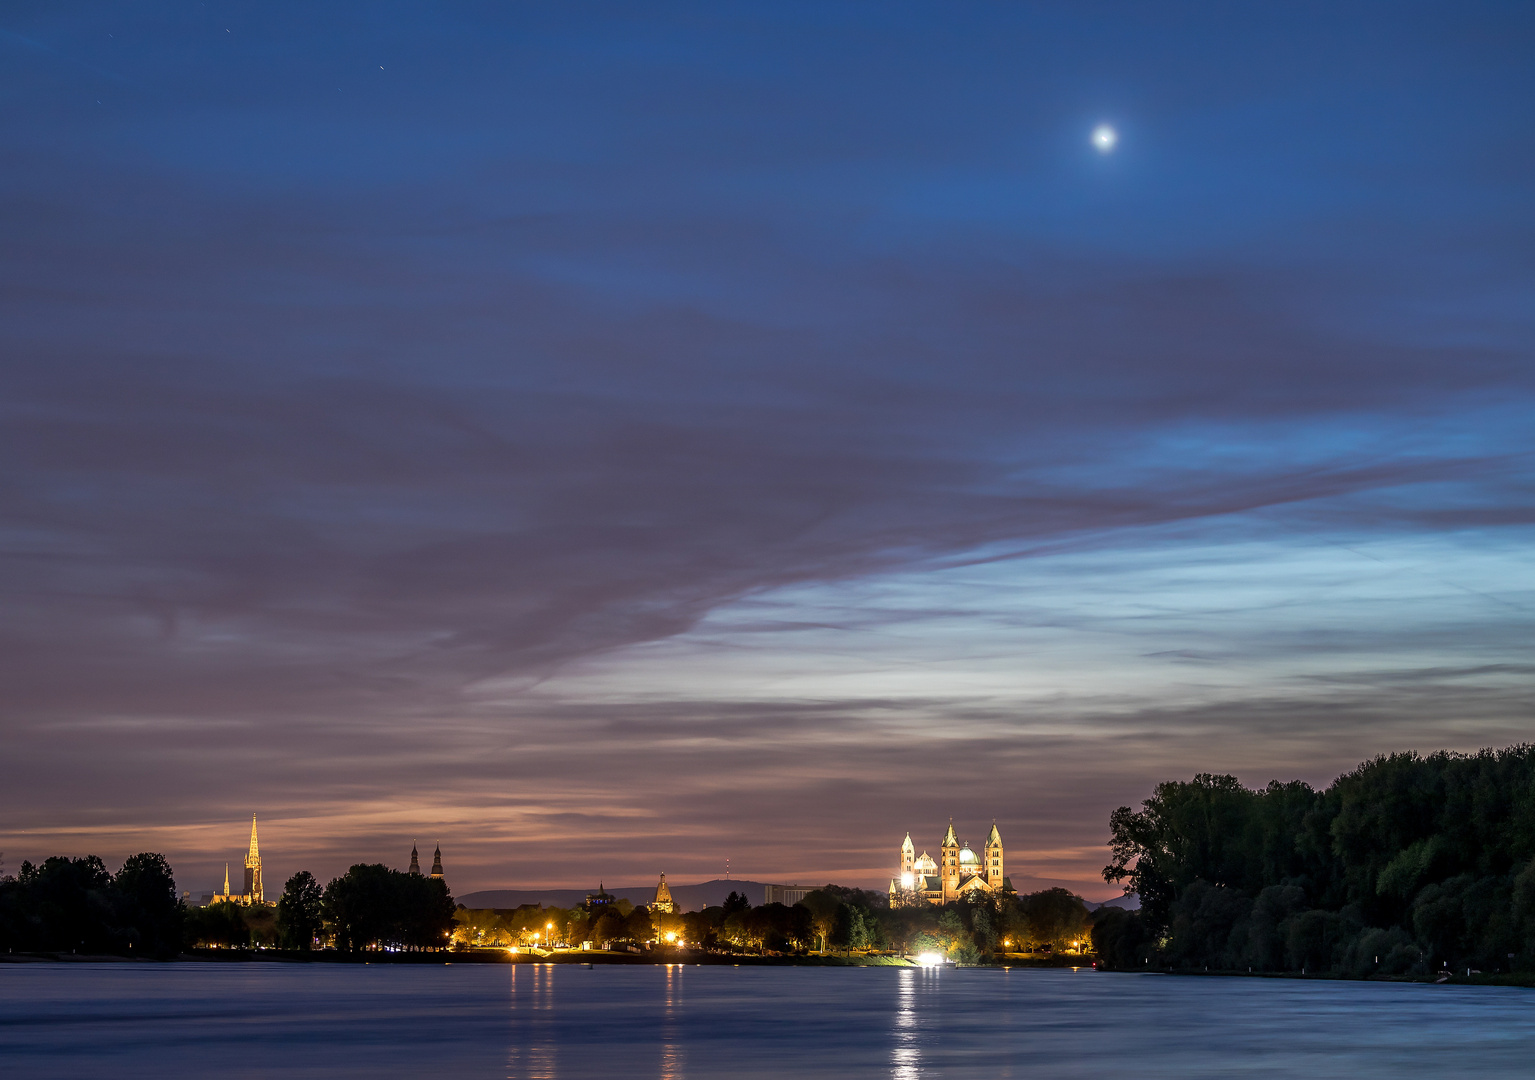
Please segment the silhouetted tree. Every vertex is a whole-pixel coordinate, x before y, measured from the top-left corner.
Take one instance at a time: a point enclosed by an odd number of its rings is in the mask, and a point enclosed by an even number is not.
[[[184,908],[177,893],[173,872],[163,856],[153,853],[141,853],[128,858],[112,882],[119,933],[133,949],[142,950],[149,955],[164,957],[175,956],[181,948]]]
[[[280,941],[285,948],[309,951],[323,924],[323,889],[309,871],[300,871],[288,879],[277,905],[277,925]]]
[[[348,951],[385,947],[421,949],[446,947],[454,924],[455,906],[442,880],[397,871],[380,864],[357,864],[327,886],[322,899],[321,909],[339,950]]]
[[[1154,958],[1156,963],[1261,970],[1300,970],[1356,975],[1460,968],[1535,969],[1535,747],[1519,746],[1473,754],[1394,754],[1366,762],[1319,793],[1299,781],[1246,790],[1232,776],[1197,775],[1192,781],[1162,783],[1138,811],[1122,806],[1110,817],[1113,859],[1103,873],[1141,895],[1142,912],[1134,917],[1105,916],[1095,921],[1094,939],[1108,964]]]

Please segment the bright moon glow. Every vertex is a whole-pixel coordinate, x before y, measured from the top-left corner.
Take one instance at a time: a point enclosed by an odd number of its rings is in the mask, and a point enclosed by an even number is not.
[[[1092,141],[1095,147],[1102,153],[1107,153],[1113,150],[1117,142],[1117,132],[1110,125],[1104,124],[1094,129],[1092,136]]]

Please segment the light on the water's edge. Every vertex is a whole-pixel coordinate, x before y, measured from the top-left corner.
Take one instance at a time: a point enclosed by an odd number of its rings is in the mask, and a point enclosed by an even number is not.
[[[936,966],[941,963],[943,958],[942,954],[934,952],[926,952],[918,955],[917,960],[919,965],[928,967],[932,966]]]

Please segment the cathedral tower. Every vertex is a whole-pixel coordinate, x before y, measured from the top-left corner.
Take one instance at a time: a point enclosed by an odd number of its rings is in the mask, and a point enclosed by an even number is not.
[[[1004,872],[1003,845],[995,821],[994,820],[983,851],[984,863],[983,871],[988,885],[995,890],[1001,890],[1005,881]]]
[[[957,898],[959,882],[959,851],[960,845],[955,833],[951,819],[949,826],[941,845],[940,871],[943,891],[943,903]]]
[[[262,881],[262,864],[258,849],[256,816],[253,812],[252,827],[249,850],[245,863],[244,893],[248,903],[260,905],[264,903],[264,897]]]
[[[650,907],[651,912],[670,914],[674,912],[675,905],[663,872],[660,876],[654,899]]]
[[[910,877],[913,871],[915,858],[915,852],[912,840],[908,831],[901,847],[901,872],[903,876],[904,887],[911,888],[912,884]]]
[[[440,880],[444,877],[439,843],[434,853],[434,859],[430,877]]]
[[[409,873],[419,877],[421,873],[417,848],[413,841],[413,845],[410,858]]]

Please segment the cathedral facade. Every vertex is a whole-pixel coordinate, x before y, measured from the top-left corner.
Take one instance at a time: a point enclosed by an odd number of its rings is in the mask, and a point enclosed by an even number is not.
[[[925,902],[940,906],[955,900],[1012,893],[1013,888],[1004,870],[1004,849],[997,826],[993,821],[981,857],[958,839],[952,821],[939,847],[940,857],[936,862],[925,849],[918,857],[909,832],[901,846],[899,873],[891,880],[889,893],[891,907],[915,906]]]

